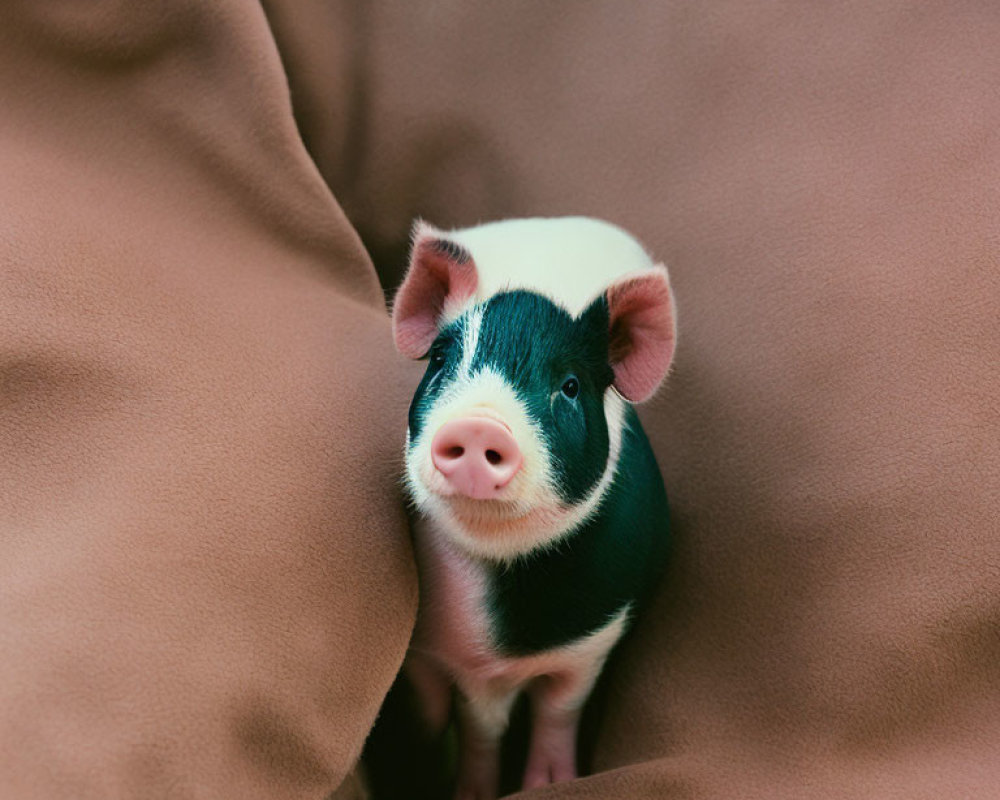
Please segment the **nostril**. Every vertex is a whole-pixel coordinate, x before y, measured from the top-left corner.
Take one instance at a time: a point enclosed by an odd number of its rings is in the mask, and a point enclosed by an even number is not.
[[[477,499],[496,499],[498,492],[508,485],[522,466],[523,458],[517,443],[507,426],[488,417],[472,416],[446,421],[434,435],[431,444],[430,460],[441,482],[440,489],[443,495],[455,494]]]

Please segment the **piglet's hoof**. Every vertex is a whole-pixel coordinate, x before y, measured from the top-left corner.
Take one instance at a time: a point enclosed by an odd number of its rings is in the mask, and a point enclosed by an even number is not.
[[[495,773],[483,773],[478,775],[467,775],[460,777],[454,796],[455,800],[497,800],[497,782]]]
[[[535,731],[523,780],[523,789],[529,789],[570,780],[576,778],[575,761],[575,743],[576,725],[561,725],[559,726],[546,726]]]

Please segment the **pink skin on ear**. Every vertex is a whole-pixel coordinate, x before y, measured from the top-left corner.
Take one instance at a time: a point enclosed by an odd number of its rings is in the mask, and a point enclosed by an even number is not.
[[[464,249],[447,239],[446,235],[425,224],[420,224],[416,230],[407,275],[395,298],[392,317],[393,335],[397,349],[405,356],[415,359],[423,357],[431,347],[438,333],[438,323],[447,306],[452,306],[472,297],[479,283],[475,265],[470,256]]]
[[[672,360],[675,343],[675,331],[672,296],[666,269],[662,265],[651,269],[629,274],[610,287],[606,293],[610,317],[610,359],[614,374],[614,386],[625,399],[635,403],[642,402],[651,396],[665,376]]]

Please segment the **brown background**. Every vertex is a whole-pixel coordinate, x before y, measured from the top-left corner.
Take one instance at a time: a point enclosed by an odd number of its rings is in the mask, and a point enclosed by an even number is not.
[[[0,242],[0,610],[1,784],[9,797],[320,797],[348,772],[405,648],[415,595],[394,480],[411,370],[393,355],[372,269],[327,187],[370,248],[388,288],[398,275],[412,215],[449,227],[509,215],[586,213],[607,218],[633,231],[671,268],[681,320],[676,367],[666,389],[643,410],[673,501],[677,553],[663,591],[616,667],[593,765],[603,773],[532,797],[995,797],[998,783],[1000,624],[998,227],[1000,15],[991,3],[347,3],[226,1],[212,4],[10,3],[0,22],[0,191],[5,233]]]

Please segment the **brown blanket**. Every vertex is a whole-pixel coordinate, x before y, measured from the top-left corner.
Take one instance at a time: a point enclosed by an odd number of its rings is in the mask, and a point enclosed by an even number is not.
[[[1000,194],[1000,11],[992,4],[435,3],[217,0],[123,4],[20,1],[0,10],[0,620],[0,798],[321,798],[348,776],[404,652],[415,608],[415,585],[396,479],[413,369],[393,354],[375,273],[351,225],[362,235],[389,289],[398,275],[412,215],[449,227],[509,215],[586,213],[633,230],[672,269],[681,333],[674,376],[643,412],[672,496],[676,554],[658,599],[613,667],[589,777],[524,796],[560,798],[996,797],[1000,779]]]

